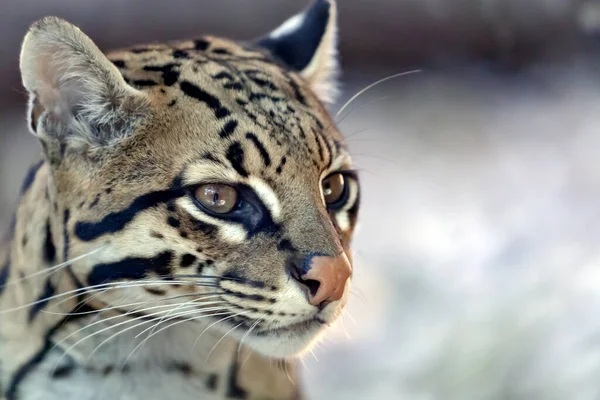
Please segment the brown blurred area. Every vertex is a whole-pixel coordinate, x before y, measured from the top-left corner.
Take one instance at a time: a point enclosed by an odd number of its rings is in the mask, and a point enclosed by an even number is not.
[[[576,0],[339,0],[339,8],[341,52],[346,69],[388,67],[400,68],[472,60],[498,61],[510,67],[519,66],[542,59],[556,60],[577,54],[589,47],[589,40],[582,29],[582,16],[589,1]],[[29,24],[46,15],[55,15],[71,21],[92,37],[101,48],[108,49],[144,42],[177,39],[208,33],[217,34],[244,40],[261,35],[304,7],[306,1],[286,0],[2,0],[0,17],[0,106],[7,106],[21,101],[18,68],[18,55],[20,43]]]
[[[508,399],[599,399],[600,362],[580,363],[584,353],[600,361],[600,350],[586,347],[600,336],[599,302],[574,302],[579,293],[600,293],[600,279],[587,273],[586,267],[599,265],[600,222],[597,156],[600,143],[600,0],[338,0],[344,91],[334,111],[366,85],[394,73],[420,68],[423,72],[390,81],[363,95],[351,108],[353,115],[337,119],[360,168],[363,190],[361,223],[354,248],[356,255],[355,291],[349,308],[354,319],[345,319],[333,336],[335,344],[324,344],[317,363],[310,355],[305,359],[311,399],[434,399],[457,400]],[[25,99],[18,72],[19,46],[29,24],[42,16],[56,15],[76,24],[104,50],[144,42],[186,38],[208,33],[246,40],[264,34],[309,4],[306,0],[0,0],[0,229],[7,224],[18,196],[18,185],[40,149],[25,127]],[[549,288],[543,297],[530,297],[544,278],[569,286],[569,298]],[[496,332],[502,330],[523,346],[508,346]],[[523,327],[533,325],[526,311],[545,320],[530,331]],[[564,347],[560,337],[569,337],[579,350]],[[547,304],[561,304],[560,311],[548,312]],[[568,392],[556,394],[546,388],[568,388]],[[557,345],[562,352],[547,351]]]

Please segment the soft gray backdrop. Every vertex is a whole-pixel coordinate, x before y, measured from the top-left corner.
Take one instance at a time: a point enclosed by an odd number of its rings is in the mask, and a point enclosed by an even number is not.
[[[360,97],[338,120],[361,170],[364,199],[360,226],[355,245],[356,261],[355,285],[348,313],[313,354],[304,357],[306,385],[312,399],[500,400],[505,399],[599,400],[600,396],[600,265],[600,194],[598,156],[600,149],[600,2],[560,0],[339,0],[345,92],[333,112],[362,87],[388,75],[420,67],[423,72],[389,81]],[[260,35],[306,5],[302,0],[0,0],[0,225],[7,222],[26,168],[39,149],[24,125],[24,99],[18,77],[18,47],[28,24],[42,15],[59,15],[79,25],[103,48],[210,33],[245,39]]]

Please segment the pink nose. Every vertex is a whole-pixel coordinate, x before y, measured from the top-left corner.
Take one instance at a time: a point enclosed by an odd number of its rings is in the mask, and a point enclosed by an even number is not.
[[[319,256],[312,258],[309,271],[301,277],[305,282],[310,280],[318,282],[318,286],[317,290],[309,295],[309,302],[313,305],[318,306],[325,302],[326,303],[336,301],[341,299],[344,293],[345,284],[351,275],[351,265],[345,253],[336,257]]]

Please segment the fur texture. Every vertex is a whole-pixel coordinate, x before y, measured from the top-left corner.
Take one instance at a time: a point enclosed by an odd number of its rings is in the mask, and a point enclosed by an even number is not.
[[[296,44],[309,29],[320,33],[306,37],[300,64],[288,63],[286,41],[277,45],[278,35],[270,35],[271,48],[258,42],[242,44],[211,36],[167,44],[152,44],[104,54],[79,29],[60,19],[49,17],[34,24],[24,40],[21,56],[22,82],[30,94],[29,126],[44,147],[44,159],[32,168],[24,185],[11,242],[2,256],[0,351],[3,387],[8,400],[117,398],[148,399],[297,398],[298,390],[290,360],[307,349],[341,313],[348,297],[349,279],[342,298],[316,305],[309,303],[311,286],[293,274],[314,257],[350,257],[350,241],[358,210],[358,183],[348,152],[321,101],[332,99],[335,34],[335,4],[319,0],[304,15],[300,30],[286,30],[285,39]],[[220,216],[200,205],[194,193],[208,183],[234,186],[239,200],[231,214]],[[344,201],[334,207],[324,201],[323,180],[341,171],[345,181]]]

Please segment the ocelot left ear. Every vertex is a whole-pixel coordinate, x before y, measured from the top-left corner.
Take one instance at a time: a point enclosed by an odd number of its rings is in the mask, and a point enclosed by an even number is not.
[[[337,12],[335,0],[316,0],[314,4],[303,12],[289,19],[267,36],[258,41],[259,45],[267,49],[275,56],[306,79],[313,90],[321,100],[327,103],[334,102],[338,93],[337,84],[338,67],[337,46]]]

